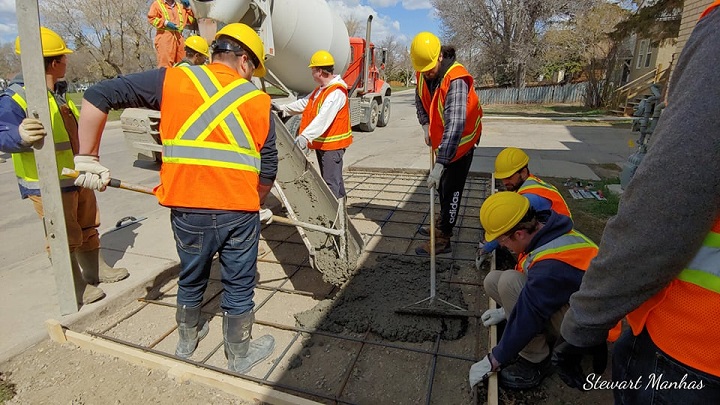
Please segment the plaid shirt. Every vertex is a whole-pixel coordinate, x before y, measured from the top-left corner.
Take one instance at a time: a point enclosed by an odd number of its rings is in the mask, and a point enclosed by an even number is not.
[[[454,156],[460,142],[465,125],[467,110],[467,102],[469,89],[467,83],[461,79],[454,79],[450,84],[444,105],[444,113],[445,125],[442,140],[437,152],[436,162],[447,166],[451,161]],[[420,124],[424,125],[429,123],[429,117],[423,106],[419,96],[416,91],[416,111]]]

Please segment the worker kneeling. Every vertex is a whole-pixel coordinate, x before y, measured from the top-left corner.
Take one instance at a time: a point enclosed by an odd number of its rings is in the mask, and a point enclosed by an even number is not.
[[[503,308],[487,310],[482,316],[483,325],[488,326],[507,320],[507,324],[498,345],[482,360],[471,367],[469,377],[471,387],[488,377],[491,372],[500,371],[500,384],[505,388],[524,389],[538,386],[551,370],[549,341],[559,336],[559,329],[571,295],[579,289],[585,271],[599,249],[590,239],[573,229],[573,223],[570,218],[553,211],[540,217],[525,196],[514,192],[500,192],[489,197],[480,208],[480,220],[488,241],[498,240],[501,245],[519,255],[515,271],[491,271],[484,280],[484,287],[488,295],[500,304]]]

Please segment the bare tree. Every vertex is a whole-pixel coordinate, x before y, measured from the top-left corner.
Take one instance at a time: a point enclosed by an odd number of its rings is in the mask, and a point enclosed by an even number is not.
[[[497,84],[524,86],[527,69],[535,66],[540,51],[538,34],[555,21],[565,18],[582,9],[589,0],[570,2],[563,0],[431,0],[443,24],[446,38],[457,46],[460,52],[470,56],[473,61],[476,57],[480,72],[488,72],[493,76]]]
[[[14,42],[9,42],[1,45],[0,48],[0,78],[8,80],[13,78],[18,73],[20,73],[21,69],[20,60],[19,56],[15,54]]]
[[[95,63],[84,62],[101,76],[107,78],[148,69],[154,67],[154,56],[151,27],[147,22],[146,15],[148,5],[146,0],[44,0],[41,5],[45,23],[74,45],[77,50],[90,56]],[[86,67],[77,68],[78,72]]]
[[[344,22],[348,31],[349,37],[356,37],[360,35],[363,31],[362,30],[364,22],[358,18],[354,16],[347,16],[344,18]]]

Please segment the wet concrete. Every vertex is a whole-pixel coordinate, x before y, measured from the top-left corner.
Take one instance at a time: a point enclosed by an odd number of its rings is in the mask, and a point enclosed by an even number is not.
[[[303,327],[324,330],[336,333],[346,333],[350,332],[363,333],[369,330],[387,340],[413,342],[434,341],[439,332],[444,340],[455,340],[465,335],[467,328],[467,319],[459,318],[444,318],[397,314],[396,310],[425,298],[429,296],[430,270],[429,258],[425,258],[395,255],[379,255],[369,260],[361,267],[333,300],[323,300],[313,308],[295,315],[298,324]],[[440,281],[450,278],[451,272],[457,272],[458,268],[449,260],[437,259],[437,297],[441,298],[461,307],[466,307],[461,291],[458,287]]]

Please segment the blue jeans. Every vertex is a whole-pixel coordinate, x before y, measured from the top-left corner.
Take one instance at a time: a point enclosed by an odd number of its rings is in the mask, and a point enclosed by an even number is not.
[[[216,213],[189,213],[171,209],[171,221],[181,265],[178,286],[177,304],[192,307],[200,305],[207,286],[214,254],[218,252],[221,269],[221,276],[224,289],[221,302],[221,309],[231,315],[239,315],[252,310],[254,306],[253,298],[256,280],[258,245],[260,224],[258,212]]]
[[[720,378],[695,369],[683,364],[661,351],[654,343],[645,329],[640,335],[634,336],[628,328],[621,336],[615,344],[613,350],[613,382],[630,381],[636,382],[640,378],[640,383],[628,389],[614,389],[615,404],[645,405],[650,404],[696,404],[707,405],[720,403]],[[718,350],[715,346],[708,350]],[[701,382],[703,388],[697,389]]]

